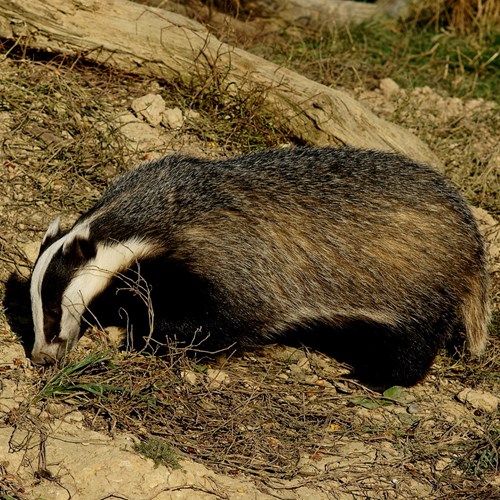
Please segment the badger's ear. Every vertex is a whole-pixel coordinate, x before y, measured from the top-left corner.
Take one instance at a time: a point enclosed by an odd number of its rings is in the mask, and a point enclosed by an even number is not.
[[[62,233],[60,227],[60,216],[59,216],[51,222],[46,232],[42,241],[42,245],[46,245],[49,241],[55,241],[61,234]]]
[[[63,255],[76,262],[87,261],[95,257],[97,251],[95,243],[90,240],[90,231],[88,225],[84,225],[69,236],[63,245],[62,250]]]

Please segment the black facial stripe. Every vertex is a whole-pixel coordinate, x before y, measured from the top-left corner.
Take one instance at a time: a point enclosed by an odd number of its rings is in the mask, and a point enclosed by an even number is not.
[[[41,291],[41,295],[43,314],[43,329],[46,342],[51,343],[57,341],[60,333],[60,327],[62,315],[62,302],[63,294],[75,273],[75,269],[73,264],[67,262],[60,249],[54,256],[47,269],[42,282]]]

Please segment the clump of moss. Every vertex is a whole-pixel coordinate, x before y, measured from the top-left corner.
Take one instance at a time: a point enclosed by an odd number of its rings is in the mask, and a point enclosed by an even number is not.
[[[167,443],[161,439],[155,438],[150,438],[142,442],[134,445],[134,450],[144,456],[153,460],[156,468],[160,465],[164,465],[174,470],[183,469],[179,462],[177,455]]]

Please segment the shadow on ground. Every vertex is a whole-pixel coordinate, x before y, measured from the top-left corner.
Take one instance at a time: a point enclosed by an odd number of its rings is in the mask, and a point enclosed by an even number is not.
[[[5,294],[3,302],[6,317],[12,331],[19,338],[27,356],[28,356],[32,349],[34,341],[34,334],[30,303],[29,281],[14,272],[9,277],[5,286]]]

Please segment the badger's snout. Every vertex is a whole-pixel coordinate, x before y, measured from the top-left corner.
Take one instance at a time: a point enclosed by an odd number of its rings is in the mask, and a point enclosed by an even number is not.
[[[39,365],[44,365],[55,364],[58,360],[62,358],[68,350],[67,347],[67,342],[63,340],[58,340],[50,344],[46,343],[42,345],[35,344],[30,355],[32,363]]]
[[[32,352],[31,356],[31,360],[33,364],[40,365],[46,365],[53,364],[57,361],[56,360],[48,354],[44,353],[34,353]]]

